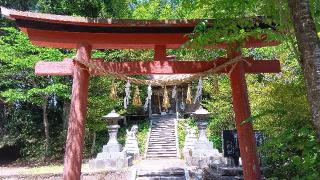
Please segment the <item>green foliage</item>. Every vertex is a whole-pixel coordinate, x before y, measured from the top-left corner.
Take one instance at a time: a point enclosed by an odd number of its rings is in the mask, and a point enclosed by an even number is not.
[[[301,70],[298,66],[298,62],[295,58],[294,52],[288,51],[287,46],[283,45],[274,48],[265,48],[252,51],[253,55],[259,56],[263,56],[267,54],[271,57],[277,55],[283,64],[282,73],[279,75],[265,75],[261,77],[254,75],[249,75],[248,80],[251,106],[253,115],[252,118],[255,128],[261,130],[267,136],[267,140],[264,145],[260,149],[263,155],[263,164],[270,168],[271,172],[266,176],[284,179],[314,179],[319,176],[319,172],[315,170],[320,168],[319,157],[320,153],[319,149],[319,145],[316,141],[315,136],[315,132],[312,126],[310,110],[309,111],[306,95],[306,91],[304,83],[302,80]]]
[[[184,146],[185,138],[186,134],[185,129],[185,124],[187,120],[181,119],[180,119],[176,122],[178,122],[177,126],[178,140],[179,149],[181,152]]]
[[[264,131],[268,138],[266,143],[261,149],[264,156],[263,161],[266,166],[271,167],[272,171],[271,177],[285,178],[289,177],[295,179],[313,179],[320,175],[317,170],[320,166],[320,147],[316,140],[315,133],[310,121],[311,117],[307,104],[304,87],[301,84],[289,83],[287,84],[277,84],[273,85],[273,88],[266,90],[268,96],[274,98],[260,98],[263,102],[259,102],[261,110],[267,109],[272,110],[272,112],[255,120],[255,124],[260,130]]]
[[[137,136],[138,144],[140,152],[140,154],[144,154],[145,152],[146,147],[146,143],[148,136],[148,134],[150,126],[150,122],[147,120],[144,121],[139,123],[138,126],[138,131]]]
[[[24,34],[14,28],[5,27],[0,29],[1,34],[0,39],[0,92],[1,102],[5,104],[5,109],[0,111],[4,113],[2,130],[0,135],[2,146],[6,145],[19,144],[21,149],[21,154],[25,157],[31,157],[35,159],[39,159],[45,155],[43,151],[44,139],[42,116],[42,104],[49,102],[49,124],[52,121],[58,123],[62,121],[54,121],[61,116],[57,115],[62,111],[57,106],[61,101],[69,99],[70,94],[70,85],[65,85],[65,78],[49,77],[39,77],[35,76],[33,67],[38,60],[57,60],[62,59],[63,53],[57,49],[40,48],[32,45]],[[54,136],[60,133],[56,132],[49,133]],[[49,151],[54,150],[53,147]]]
[[[69,1],[65,0],[34,0],[30,1],[6,0],[0,0],[0,4],[17,9],[78,16],[147,19],[198,18],[216,18],[212,29],[207,22],[200,23],[191,36],[193,40],[185,46],[191,46],[195,49],[189,49],[167,50],[169,54],[176,55],[178,60],[184,59],[191,60],[210,60],[216,57],[225,55],[227,51],[219,49],[203,49],[204,45],[213,45],[223,42],[243,41],[250,36],[257,36],[259,32],[267,34],[269,40],[275,39],[283,42],[281,46],[252,49],[242,49],[242,53],[247,56],[252,56],[256,59],[280,59],[283,71],[280,75],[258,74],[247,76],[250,101],[253,116],[249,120],[253,122],[255,128],[264,132],[268,136],[267,141],[261,149],[264,164],[271,168],[271,173],[267,176],[282,179],[315,179],[319,176],[320,148],[315,139],[314,130],[311,125],[311,119],[305,95],[305,87],[297,58],[297,50],[291,20],[286,1],[264,0],[259,1],[201,0],[190,1],[186,0],[138,0],[122,1],[110,0],[106,1],[90,0]],[[20,145],[23,158],[30,159],[43,159],[44,145],[41,104],[44,96],[48,96],[48,113],[52,140],[51,150],[52,158],[62,159],[66,132],[63,128],[63,104],[69,100],[71,89],[71,79],[63,77],[35,77],[33,68],[36,62],[40,60],[60,61],[65,57],[74,57],[74,51],[34,47],[24,34],[17,30],[11,22],[0,18],[0,119],[0,147],[7,145]],[[137,110],[132,106],[132,112],[123,109],[124,86],[125,82],[116,81],[119,99],[109,99],[110,86],[113,79],[109,77],[93,77],[90,82],[88,111],[86,127],[85,156],[91,157],[92,134],[97,133],[95,153],[99,152],[107,140],[106,124],[101,117],[114,109],[122,114],[133,112]],[[213,76],[204,79],[203,90],[203,106],[211,112],[207,133],[210,140],[214,142],[215,147],[221,149],[221,131],[225,129],[235,129],[229,78],[225,76]],[[93,53],[94,58],[104,58],[108,61],[122,61],[151,60],[154,52],[150,50],[98,50]],[[149,121],[143,121],[138,124],[139,131],[137,136],[141,153],[143,153],[149,127]],[[320,27],[319,0],[310,0],[311,9],[318,31]],[[266,29],[256,28],[256,24],[249,19],[257,16],[262,16],[265,23],[271,27]],[[178,123],[179,146],[181,150],[185,135],[182,121]],[[133,126],[129,121],[127,126],[122,126],[119,132],[119,140],[123,145],[125,136],[125,129]],[[146,90],[140,87],[142,100],[144,99]],[[189,126],[195,127],[195,121],[188,119]]]
[[[41,10],[43,12],[47,12],[57,14],[64,14],[78,16],[92,17],[93,18],[98,17],[102,17],[111,18],[109,17],[127,18],[130,14],[129,8],[127,0],[122,1],[112,0],[105,1],[95,0],[79,0],[75,1],[63,0],[37,0],[36,8]]]
[[[215,147],[221,150],[222,145],[221,144],[221,134],[222,130],[229,129],[235,129],[234,121],[234,117],[231,103],[231,93],[229,79],[225,76],[220,77],[210,77],[203,82],[203,105],[211,114],[208,124],[207,133],[208,131],[208,138],[213,142]]]

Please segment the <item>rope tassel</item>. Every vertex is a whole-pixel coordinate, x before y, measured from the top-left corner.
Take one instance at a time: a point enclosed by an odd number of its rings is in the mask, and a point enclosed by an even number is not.
[[[177,86],[175,85],[172,91],[172,97],[173,99],[177,97]]]
[[[140,96],[140,92],[138,86],[136,86],[136,87],[133,99],[133,105],[136,106],[141,106],[142,104]]]
[[[197,90],[193,104],[194,103],[195,105],[196,102],[201,100],[200,97],[201,99],[202,91],[202,79],[200,76],[197,88]]]
[[[145,112],[148,111],[148,107],[149,103],[151,103],[152,92],[152,88],[151,85],[148,85],[148,89],[147,93],[148,93],[144,106],[144,110]]]
[[[110,95],[110,99],[115,99],[113,100],[117,99],[116,83],[115,85],[114,81],[113,79],[111,86]]]
[[[130,85],[131,87],[130,81],[127,81],[125,88],[125,93],[126,95],[124,99],[124,107],[126,110],[129,104],[130,95],[131,91],[130,90]]]
[[[168,110],[167,109],[171,107],[168,95],[168,92],[166,87],[165,85],[164,89],[163,104],[161,105],[165,108],[164,109]]]
[[[188,84],[187,95],[186,100],[186,104],[192,104],[192,97],[191,92],[191,88],[190,84]]]

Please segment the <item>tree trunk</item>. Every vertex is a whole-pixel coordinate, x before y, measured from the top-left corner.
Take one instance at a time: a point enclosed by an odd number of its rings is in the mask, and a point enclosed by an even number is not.
[[[96,144],[96,133],[94,130],[92,140],[91,152],[91,155],[93,155],[95,150]]]
[[[64,101],[63,106],[63,130],[67,130],[68,126],[68,122],[70,109],[70,101],[66,101],[68,100]]]
[[[288,3],[290,10],[293,22],[295,33],[297,39],[299,52],[300,52],[300,64],[301,64],[307,88],[307,94],[309,103],[311,110],[312,116],[312,120],[317,133],[318,142],[320,142],[320,41],[317,35],[315,24],[311,14],[310,8],[308,0],[288,0]]]
[[[43,97],[44,101],[42,105],[43,113],[43,120],[45,135],[45,156],[47,157],[49,154],[49,138],[50,140],[49,133],[49,127],[48,114],[47,110],[48,96],[45,96]]]

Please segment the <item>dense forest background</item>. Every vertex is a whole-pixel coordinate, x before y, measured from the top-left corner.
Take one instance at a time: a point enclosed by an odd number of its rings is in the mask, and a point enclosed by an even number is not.
[[[207,50],[200,48],[204,45],[222,42],[240,41],[251,35],[263,32],[267,33],[270,39],[275,39],[282,42],[280,46],[251,49],[243,49],[242,53],[247,56],[252,56],[256,59],[271,59],[278,58],[281,62],[282,70],[281,74],[263,74],[247,75],[247,80],[252,113],[252,120],[255,128],[264,132],[267,137],[265,144],[259,148],[264,166],[270,167],[271,172],[268,176],[283,179],[315,179],[320,176],[320,145],[316,140],[316,134],[312,124],[310,111],[307,100],[305,83],[300,66],[299,56],[291,20],[286,1],[264,0],[259,1],[199,0],[192,1],[184,0],[68,0],[0,0],[0,5],[10,8],[39,12],[90,17],[145,19],[210,18],[218,19],[214,29],[207,29],[205,22],[199,25],[194,31],[201,35],[190,42],[191,49],[168,50],[168,54],[175,55],[179,59],[211,60],[215,57],[225,55],[226,51],[218,49]],[[75,50],[40,48],[32,45],[24,34],[20,32],[12,21],[0,18],[0,149],[11,147],[16,150],[20,161],[37,162],[59,161],[63,159],[71,91],[71,77],[43,77],[35,76],[33,66],[39,60],[61,61],[64,57],[74,57]],[[118,112],[125,113],[121,103],[124,96],[124,82],[116,81],[119,99],[110,99],[109,94],[113,77],[91,77],[89,93],[89,106],[86,125],[85,150],[84,154],[87,158],[92,156],[98,152],[106,141],[106,127],[101,117],[115,108]],[[204,79],[203,106],[212,112],[208,130],[208,135],[217,148],[221,148],[221,130],[234,128],[234,115],[232,110],[230,84],[228,75],[214,75]],[[109,61],[116,61],[142,59],[150,59],[154,56],[151,50],[100,50],[93,53],[93,57],[101,57]],[[252,25],[243,18],[255,16],[264,16],[273,29],[258,29],[248,32],[244,31],[242,27]],[[312,15],[316,24],[318,32],[320,32],[320,1],[312,0],[310,4]],[[142,87],[142,100],[145,96],[145,87]]]

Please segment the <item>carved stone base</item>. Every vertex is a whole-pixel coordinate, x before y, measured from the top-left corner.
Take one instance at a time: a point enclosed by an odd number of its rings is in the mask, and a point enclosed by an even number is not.
[[[98,153],[97,158],[93,159],[89,161],[89,167],[92,169],[111,169],[109,168],[115,169],[119,169],[130,166],[132,163],[132,158],[130,155],[129,158],[125,152],[112,152],[114,153],[106,152],[100,152],[102,153]]]
[[[213,144],[208,139],[204,138],[205,139],[199,139],[194,145],[194,149],[189,151],[189,156],[185,157],[187,165],[191,166],[195,166],[202,167],[200,168],[206,167],[210,164],[226,164],[226,160],[223,156],[218,150],[213,148]]]
[[[133,154],[135,156],[139,156],[139,149],[137,139],[134,137],[129,137],[128,139],[127,137],[126,143],[124,148],[127,153],[129,154]]]

